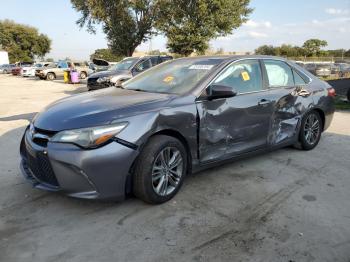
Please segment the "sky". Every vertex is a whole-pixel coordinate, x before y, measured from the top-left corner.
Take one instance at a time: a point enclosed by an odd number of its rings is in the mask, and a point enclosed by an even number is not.
[[[254,9],[247,22],[227,36],[218,38],[210,42],[211,48],[215,50],[222,48],[226,51],[246,52],[251,51],[264,44],[279,45],[284,44],[302,45],[305,40],[312,38],[319,38],[328,42],[328,49],[336,49],[341,48],[350,49],[350,0],[251,0],[250,6]],[[52,1],[44,0],[33,0],[29,1],[17,0],[6,1],[2,0],[0,11],[0,20],[10,19],[18,23],[34,26],[42,33],[47,34],[52,41],[51,52],[46,56],[56,59],[63,59],[67,57],[74,59],[85,60],[89,59],[89,55],[96,49],[107,47],[107,41],[100,27],[95,35],[88,33],[85,28],[80,29],[76,23],[80,16],[73,8],[69,0]],[[146,51],[158,49],[166,52],[166,39],[160,35],[152,38],[151,43],[147,42],[140,45],[137,50]]]

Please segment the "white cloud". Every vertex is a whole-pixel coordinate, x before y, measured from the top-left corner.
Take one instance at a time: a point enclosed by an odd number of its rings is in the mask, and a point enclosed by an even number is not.
[[[271,28],[272,26],[271,22],[267,21],[264,21],[258,22],[251,20],[249,20],[242,25],[248,27],[253,28]]]
[[[258,39],[259,38],[266,38],[269,36],[265,33],[257,32],[253,31],[249,31],[251,32],[248,32],[248,34],[250,37]]]
[[[341,9],[331,8],[327,8],[326,10],[325,8],[325,12],[332,15],[345,15],[350,13],[350,11],[347,9]]]

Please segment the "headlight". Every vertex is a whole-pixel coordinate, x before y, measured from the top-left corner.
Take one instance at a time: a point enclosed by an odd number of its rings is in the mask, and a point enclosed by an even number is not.
[[[111,77],[101,77],[97,79],[98,84],[99,83],[106,82],[110,81]]]
[[[84,148],[96,148],[100,146],[104,145],[109,142],[120,132],[127,126],[128,122],[118,123],[118,124],[103,126],[70,130],[61,131],[52,137],[50,141],[52,142],[67,143],[72,143]]]

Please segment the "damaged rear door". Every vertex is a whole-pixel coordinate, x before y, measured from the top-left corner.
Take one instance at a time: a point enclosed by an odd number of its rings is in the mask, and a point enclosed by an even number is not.
[[[273,107],[269,95],[268,89],[262,72],[262,68],[259,60],[255,59],[246,59],[248,60],[238,61],[233,63],[224,69],[214,80],[212,84],[230,87],[238,94],[235,97],[214,99],[202,98],[196,102],[199,118],[199,154],[201,162],[210,162],[230,158],[239,154],[255,150],[266,147]]]
[[[268,140],[269,147],[285,143],[289,143],[296,139],[301,118],[303,114],[313,102],[312,98],[308,90],[308,77],[290,66],[290,65],[283,61],[271,59],[263,59],[263,69],[268,81],[269,89],[269,96],[274,109],[271,120],[271,125]]]

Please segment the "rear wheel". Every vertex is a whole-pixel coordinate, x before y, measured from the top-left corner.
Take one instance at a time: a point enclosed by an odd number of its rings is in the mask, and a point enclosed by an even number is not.
[[[46,77],[46,79],[52,81],[56,78],[54,74],[52,73],[48,73]]]
[[[133,189],[135,196],[148,203],[157,204],[163,203],[169,200],[176,195],[182,184],[187,171],[187,153],[182,143],[178,140],[172,137],[163,135],[159,135],[152,137],[142,151],[139,157],[135,167],[133,185]]]
[[[318,112],[314,111],[310,111],[312,112],[307,113],[304,117],[301,124],[301,128],[299,136],[299,140],[301,145],[302,150],[310,150],[316,147],[321,137],[322,129],[322,120]]]

